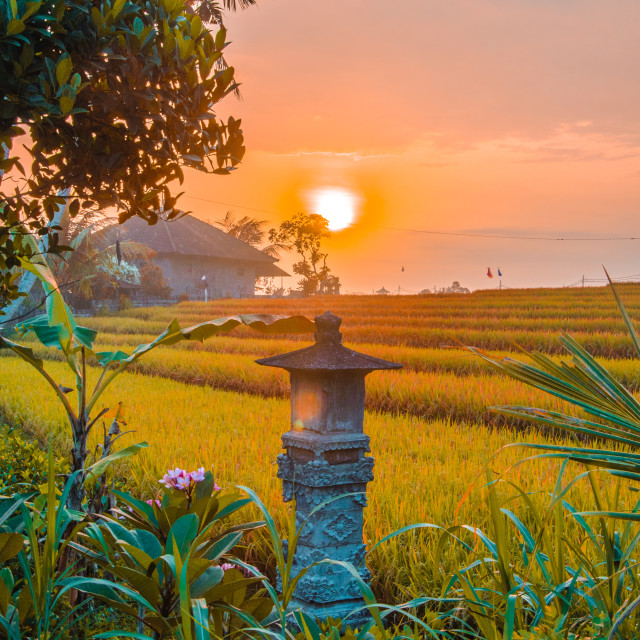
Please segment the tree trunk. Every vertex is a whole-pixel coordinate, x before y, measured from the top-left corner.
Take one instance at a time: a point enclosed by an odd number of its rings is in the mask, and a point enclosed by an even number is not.
[[[84,484],[85,476],[84,472],[86,459],[88,454],[87,447],[87,442],[88,436],[84,420],[79,420],[78,424],[73,425],[73,435],[74,445],[71,452],[72,458],[71,474],[77,471],[80,471],[74,480],[68,497],[67,506],[71,509],[81,511],[83,502],[85,495]]]

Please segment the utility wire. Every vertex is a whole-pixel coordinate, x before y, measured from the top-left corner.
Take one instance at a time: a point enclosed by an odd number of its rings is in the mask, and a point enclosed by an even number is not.
[[[415,229],[391,227],[383,227],[383,229],[413,233],[467,237],[474,237],[492,239],[505,239],[524,240],[547,241],[610,241],[633,240],[640,240],[640,237],[562,237],[540,236],[526,236],[504,235],[457,232],[438,231],[432,230]]]
[[[432,230],[395,227],[381,227],[381,229],[410,233],[464,237],[494,239],[528,240],[535,241],[560,241],[573,242],[577,241],[581,242],[596,241],[600,242],[615,241],[631,241],[640,240],[640,236],[620,237],[563,237],[541,236],[524,236],[459,232],[441,231]],[[183,197],[256,212],[278,215],[275,211],[244,206],[185,194]]]

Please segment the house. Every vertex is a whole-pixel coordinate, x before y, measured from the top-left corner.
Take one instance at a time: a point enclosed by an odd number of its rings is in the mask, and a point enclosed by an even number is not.
[[[208,298],[233,297],[254,297],[256,278],[290,276],[274,264],[277,260],[248,244],[203,221],[191,216],[185,216],[171,221],[159,220],[154,226],[135,216],[118,227],[120,238],[135,241],[150,247],[156,254],[152,261],[163,270],[165,278],[172,291],[172,297],[188,296],[192,300],[205,299],[205,291]]]

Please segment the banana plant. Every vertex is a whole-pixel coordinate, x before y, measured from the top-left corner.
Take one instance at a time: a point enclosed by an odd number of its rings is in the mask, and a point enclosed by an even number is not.
[[[70,424],[73,442],[70,474],[78,472],[69,495],[68,507],[80,511],[85,493],[84,486],[87,476],[85,467],[88,454],[87,442],[92,427],[110,411],[108,407],[96,408],[101,397],[112,381],[146,353],[162,345],[167,346],[186,340],[203,341],[211,336],[230,331],[242,324],[264,333],[305,333],[314,331],[315,327],[312,321],[302,316],[287,317],[268,315],[238,315],[215,319],[182,329],[176,319],[153,341],[140,345],[129,354],[120,350],[99,352],[94,347],[98,331],[78,325],[71,310],[64,300],[52,271],[44,261],[22,261],[22,269],[33,274],[41,281],[46,295],[46,313],[17,325],[16,330],[22,338],[32,333],[45,346],[61,351],[75,378],[75,404],[68,397],[74,390],[61,386],[44,367],[43,360],[37,357],[32,349],[0,336],[0,349],[9,349],[32,366],[47,382],[63,406]],[[113,460],[135,454],[145,443],[140,443],[119,451],[100,461],[102,473]],[[89,387],[88,362],[92,357],[101,371],[93,390]],[[25,242],[31,243],[36,256],[38,252],[36,240],[31,236],[26,236]]]

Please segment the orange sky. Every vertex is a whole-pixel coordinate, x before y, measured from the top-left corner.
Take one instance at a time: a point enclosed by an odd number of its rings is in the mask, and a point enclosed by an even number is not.
[[[310,210],[304,194],[316,187],[332,186],[350,189],[361,199],[359,222],[329,241],[330,262],[348,292],[378,288],[416,290],[448,285],[454,279],[473,289],[498,285],[485,276],[487,267],[502,267],[504,286],[561,286],[582,277],[601,278],[603,262],[614,276],[640,274],[640,241],[606,242],[546,242],[441,236],[393,231],[393,227],[454,232],[528,236],[640,236],[640,3],[636,0],[405,0],[395,3],[372,0],[258,0],[259,6],[227,17],[231,45],[226,54],[242,84],[242,102],[230,96],[220,106],[220,114],[242,117],[248,152],[239,170],[229,177],[189,174],[182,206],[203,219],[217,219],[230,209],[239,215],[255,215],[274,224],[300,210]]]

